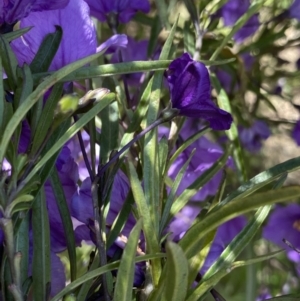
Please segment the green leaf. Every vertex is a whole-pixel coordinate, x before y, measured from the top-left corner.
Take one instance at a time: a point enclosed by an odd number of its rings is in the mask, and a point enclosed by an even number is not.
[[[254,1],[250,6],[244,15],[241,16],[236,22],[229,34],[225,36],[223,40],[220,45],[211,56],[210,60],[215,60],[226,45],[238,30],[244,26],[245,24],[251,17],[252,16],[258,12],[263,5],[265,1],[263,0],[259,0],[261,1]]]
[[[81,277],[77,279],[73,282],[69,284],[61,291],[50,300],[51,301],[59,301],[64,295],[68,294],[82,284],[83,284],[91,279],[93,279],[110,271],[118,269],[119,265],[120,265],[120,261],[116,261],[116,262],[111,263],[104,266],[96,269],[85,274]],[[160,253],[155,253],[157,254],[152,254],[135,257],[134,261],[137,263],[145,261],[150,260],[161,258],[163,258],[167,255]]]
[[[195,152],[195,148],[191,153],[188,159],[181,168],[176,176],[175,180],[174,181],[165,204],[163,212],[160,223],[160,233],[162,233],[166,226],[169,218],[170,211],[175,199],[177,190],[180,184],[187,167],[189,164]]]
[[[31,150],[31,154],[35,154],[43,142],[46,137],[50,127],[53,121],[54,111],[59,100],[62,94],[63,88],[63,84],[56,84],[53,88],[49,97],[48,98],[41,115],[38,122],[33,138]]]
[[[50,180],[53,192],[54,197],[58,208],[64,231],[66,242],[69,258],[70,263],[70,267],[71,281],[76,280],[76,271],[77,267],[76,256],[75,243],[75,239],[72,220],[71,221],[71,216],[63,188],[56,168],[53,168],[50,176]]]
[[[233,150],[233,158],[238,171],[239,179],[240,177],[240,182],[245,182],[247,179],[247,174],[244,162],[244,160],[238,134],[238,130],[237,125],[233,122],[230,129],[226,131],[225,132],[228,138],[234,145],[235,146]],[[211,80],[215,89],[216,89],[217,93],[218,104],[220,108],[230,113],[232,113],[232,111],[230,101],[226,92],[221,86],[220,83],[217,78],[216,75],[212,74],[211,76]]]
[[[284,252],[284,250],[280,250],[265,255],[259,256],[253,259],[250,259],[246,261],[238,261],[233,263],[233,264],[223,268],[218,272],[208,279],[202,282],[201,287],[198,287],[196,295],[194,290],[187,300],[188,301],[198,301],[196,300],[202,301],[206,300],[206,298],[205,294],[217,284],[220,280],[234,269],[236,268],[254,264],[254,263],[258,263],[263,261],[268,260],[274,257],[280,253]]]
[[[59,151],[66,142],[70,139],[86,124],[91,120],[104,108],[112,102],[115,98],[114,94],[110,93],[104,97],[101,101],[94,106],[94,108],[85,114],[65,132],[58,140],[34,167],[24,181],[27,184],[33,176],[47,163],[49,159]]]
[[[203,186],[205,184],[222,168],[223,168],[227,161],[230,153],[231,151],[231,147],[229,147],[224,153],[222,157],[217,161],[216,161],[212,167],[207,170],[190,185],[185,189],[172,205],[169,219],[170,218],[176,215],[187,203]]]
[[[159,198],[160,185],[158,181],[159,177],[158,164],[158,160],[157,129],[154,129],[145,135],[145,139],[143,153],[143,169],[144,189],[146,201],[150,209],[150,214],[156,236],[159,232],[159,221],[161,213],[161,206]],[[157,118],[159,110],[161,89],[163,75],[163,71],[158,71],[154,74],[149,101],[149,105],[147,115],[145,122],[145,127],[150,126]],[[171,55],[171,49],[176,31],[178,19],[173,26],[161,52],[159,60],[168,59]]]
[[[100,150],[101,154],[101,161],[103,164],[107,162],[109,158],[111,152],[118,149],[119,126],[119,116],[118,103],[114,102],[106,107],[100,114],[100,117],[102,122],[102,126],[101,130],[103,134],[101,136]]]
[[[151,219],[149,207],[146,200],[143,190],[136,171],[134,166],[133,166],[132,162],[128,161],[128,175],[132,192],[134,197],[138,212],[139,218],[142,218],[143,222],[143,231],[145,236],[147,247],[147,253],[154,253],[159,252],[160,249],[159,246],[157,233],[152,230],[154,229],[153,220]],[[153,268],[157,270],[155,271],[160,271],[161,267],[160,261],[153,261],[151,265],[157,265]],[[158,277],[153,281],[158,281],[161,272],[157,272],[153,277],[153,273],[151,278]]]
[[[235,217],[259,207],[262,206],[279,202],[283,202],[300,197],[300,187],[285,187],[279,189],[266,192],[258,193],[242,199],[235,199],[225,205],[219,210],[214,209],[207,214],[205,218],[191,227],[179,243],[182,247],[187,257],[190,258],[196,254],[201,250],[201,239],[214,229],[225,222]]]
[[[212,212],[219,209],[228,203],[237,198],[241,199],[245,197],[250,195],[256,191],[288,173],[298,170],[300,167],[300,156],[286,161],[275,166],[260,173],[242,185],[235,191],[227,196],[220,204],[216,205]]]
[[[50,283],[51,279],[50,264],[50,233],[48,215],[45,196],[44,189],[41,189],[37,195],[32,208],[32,219],[33,241],[33,255],[32,266],[33,288],[33,296],[34,300],[47,300],[50,292]]]
[[[16,236],[15,249],[17,252],[21,252],[21,257],[22,255],[20,266],[20,281],[22,285],[28,277],[29,252],[29,234],[28,236],[29,230],[29,214],[24,213],[20,213],[22,216],[22,221],[19,229]]]
[[[55,25],[56,30],[54,33],[50,33],[45,36],[35,56],[30,65],[30,69],[31,69],[33,73],[40,72],[44,72],[48,70],[54,57],[56,54],[60,44],[62,37],[63,34],[61,26]]]
[[[184,301],[187,293],[188,285],[188,262],[180,246],[174,242],[168,241],[166,245],[167,258],[166,269],[166,274],[167,276],[165,280],[165,287],[162,300],[167,301],[174,301],[172,300],[180,301]]]
[[[77,81],[94,78],[106,76],[144,72],[162,71],[168,68],[170,63],[173,61],[163,59],[162,60],[152,61],[139,61],[123,63],[109,64],[102,65],[98,66],[84,67],[65,76],[59,79],[58,81],[62,82]],[[226,64],[230,62],[235,61],[235,57],[230,59],[214,61],[200,60],[199,61],[203,62],[206,66],[210,66]],[[36,84],[45,78],[54,74],[54,72],[45,72],[43,73],[38,73],[33,75],[34,81]]]
[[[10,90],[14,91],[16,86],[17,86],[17,73],[16,75],[18,63],[16,57],[4,35],[0,35],[0,57],[6,59],[2,60],[2,64],[7,76],[7,78],[9,85]],[[2,161],[1,159],[0,162]]]
[[[259,209],[251,220],[244,228],[231,242],[225,249],[220,256],[218,260],[214,262],[204,275],[202,279],[204,281],[209,278],[218,271],[225,266],[232,263],[248,244],[253,238],[267,217],[271,209],[271,205],[267,205]]]
[[[15,30],[11,32],[9,32],[5,34],[4,35],[6,40],[9,42],[13,41],[13,40],[18,38],[19,37],[23,35],[33,28],[33,26],[29,26],[31,27],[26,27],[21,29]]]
[[[42,81],[32,94],[30,94],[18,108],[13,116],[10,120],[6,127],[5,131],[0,143],[1,144],[0,153],[0,162],[3,162],[6,150],[10,140],[13,134],[16,129],[28,112],[45,92],[61,79],[77,69],[89,63],[99,57],[106,49],[103,50],[103,51],[79,60],[66,66],[55,72]],[[3,41],[3,37],[0,37],[1,41]],[[0,48],[2,44],[4,43],[0,43]],[[1,48],[0,53],[1,55]]]
[[[174,162],[183,151],[194,142],[204,135],[210,131],[211,131],[211,128],[207,127],[204,127],[203,129],[191,136],[186,140],[185,140],[181,146],[177,149],[169,160],[167,168],[169,171],[169,169]]]
[[[131,208],[134,203],[132,192],[130,191],[122,207],[114,221],[112,226],[108,234],[107,239],[106,247],[109,249],[117,238],[121,232],[128,219],[129,215],[131,212]]]
[[[122,256],[121,262],[119,266],[115,287],[114,294],[114,300],[122,301],[126,301],[131,299],[132,295],[132,288],[134,279],[135,269],[135,264],[134,259],[136,255],[138,243],[142,226],[142,220],[140,219],[136,224],[132,230]]]

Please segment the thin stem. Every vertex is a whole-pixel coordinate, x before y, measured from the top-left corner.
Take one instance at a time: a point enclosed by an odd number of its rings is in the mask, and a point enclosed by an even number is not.
[[[81,130],[80,132],[79,130],[77,134],[79,142],[83,157],[84,161],[90,177],[92,182],[94,181],[95,175],[92,170],[85,148],[83,139],[81,134]],[[78,120],[78,119],[77,115],[74,115],[74,119],[76,123]]]
[[[101,177],[110,166],[127,150],[137,141],[150,131],[159,125],[168,121],[177,116],[178,112],[176,111],[171,111],[171,114],[167,116],[164,116],[158,119],[138,134],[129,142],[117,152],[116,152],[108,162],[99,169],[98,173],[98,177]]]
[[[98,249],[99,258],[100,264],[100,266],[104,266],[107,264],[106,253],[106,248],[102,233],[103,231],[102,226],[102,222],[100,218],[100,203],[98,198],[99,194],[99,189],[98,183],[100,179],[97,177],[93,180],[92,186],[92,196],[94,211],[94,227],[96,238],[96,245]],[[104,300],[107,301],[111,301],[111,298],[108,292],[108,287],[107,282],[106,275],[103,275],[102,278],[103,289],[104,295]]]

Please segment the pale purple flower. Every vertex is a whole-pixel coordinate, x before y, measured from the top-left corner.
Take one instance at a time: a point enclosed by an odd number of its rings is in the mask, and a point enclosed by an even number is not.
[[[148,60],[147,50],[148,50],[149,41],[145,40],[137,41],[130,37],[128,37],[128,43],[126,47],[120,48],[120,50],[115,52],[111,60],[112,63],[116,63],[120,62],[120,52],[121,54],[122,62],[143,61]],[[142,83],[144,78],[142,72],[138,72],[140,73],[132,73],[124,75],[128,84],[132,86],[138,87]],[[155,55],[154,58],[157,58],[157,55]]]
[[[243,228],[246,224],[246,217],[241,216],[228,221],[221,225],[218,229],[210,250],[202,268],[201,269],[201,274],[205,273],[221,254],[225,248],[233,239]],[[192,225],[195,220],[195,218],[199,215],[201,210],[199,205],[195,202],[189,202],[175,217],[171,222],[165,231],[170,233],[169,238],[178,241],[184,236],[186,232]]]
[[[294,139],[298,146],[300,146],[300,119],[295,125],[292,131],[292,138]]]
[[[81,0],[71,0],[67,6],[63,9],[59,10],[32,13],[26,18],[21,21],[20,28],[31,26],[34,27],[21,38],[14,40],[11,44],[21,67],[25,63],[30,64],[37,52],[43,40],[47,34],[55,32],[55,26],[59,25],[62,28],[63,34],[62,40],[55,56],[50,66],[49,70],[57,70],[68,64],[90,55],[94,54],[98,51],[103,51],[112,46],[116,47],[119,46],[124,47],[127,43],[127,39],[125,35],[117,35],[113,36],[108,40],[97,48],[97,43],[95,27],[90,17],[89,7],[85,1]]]
[[[239,136],[242,144],[248,151],[252,152],[256,152],[260,150],[262,146],[262,141],[267,139],[271,134],[271,132],[269,128],[265,122],[261,120],[257,120],[251,125],[253,126],[248,127],[248,128],[240,126],[239,129]]]
[[[223,18],[225,26],[234,26],[236,22],[242,15],[246,13],[249,8],[250,4],[250,0],[230,0],[223,5],[216,15]],[[257,15],[253,15],[246,23],[243,27],[238,30],[238,32],[234,35],[234,39],[239,43],[256,32],[259,26],[259,23]]]
[[[32,12],[36,12],[52,10],[62,9],[68,4],[69,0],[54,0],[50,1],[44,0],[0,0],[0,25],[1,29],[10,29],[3,32],[10,31],[15,23],[20,20],[28,16]]]
[[[288,16],[291,18],[294,18],[300,20],[300,2],[299,0],[295,0],[290,7],[287,12],[288,12]]]
[[[215,163],[223,154],[222,147],[203,136],[193,143],[181,153],[171,166],[168,172],[168,176],[174,180],[180,169],[185,163],[189,157],[193,149],[197,149],[196,150],[188,166],[177,191],[178,196],[180,194],[191,184]],[[208,181],[190,200],[199,201],[205,200],[209,196],[214,195],[218,189],[222,179],[222,169]],[[200,130],[201,125],[197,119],[190,118],[186,120],[185,124],[180,133],[180,137],[184,141],[196,132]],[[233,167],[231,157],[228,161],[228,166]]]
[[[211,99],[211,85],[208,71],[204,64],[198,61],[194,61],[188,53],[184,53],[181,57],[174,60],[170,65],[167,74],[167,80],[168,80],[171,97],[172,107],[179,110],[179,115],[204,119],[209,122],[212,129],[219,130],[226,130],[230,128],[232,121],[232,116],[227,112],[217,107]]]
[[[147,14],[150,10],[150,5],[148,0],[85,0],[89,5],[91,9],[91,15],[95,17],[101,21],[101,22],[105,22],[110,19],[111,15],[115,16],[119,22],[124,23],[128,23],[139,10]]]
[[[300,249],[300,205],[292,203],[286,206],[277,205],[270,215],[267,224],[263,228],[263,237],[277,245],[291,252],[291,248],[282,241],[285,239],[291,243],[294,247]]]

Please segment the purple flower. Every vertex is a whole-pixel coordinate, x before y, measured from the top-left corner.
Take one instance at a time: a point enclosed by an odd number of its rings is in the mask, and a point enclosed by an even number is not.
[[[245,217],[241,216],[228,221],[221,225],[218,229],[210,250],[208,255],[201,270],[202,274],[206,272],[210,267],[218,258],[225,248],[240,231],[242,230],[246,223]],[[191,202],[183,208],[176,216],[171,222],[167,228],[166,231],[171,233],[169,237],[176,241],[180,240],[191,226],[195,219],[201,211],[200,206],[195,202]]]
[[[63,37],[58,50],[50,66],[49,70],[57,70],[70,63],[92,54],[96,53],[97,44],[95,28],[89,14],[89,6],[82,0],[71,1],[64,9],[51,11],[31,13],[29,16],[21,21],[20,28],[31,26],[35,26],[21,38],[13,41],[12,47],[18,59],[19,65],[28,64],[32,61],[46,35],[55,31],[55,26],[58,25],[62,27],[63,33]]]
[[[247,128],[243,127],[239,127],[239,136],[242,144],[247,150],[251,152],[255,152],[259,151],[262,146],[262,141],[267,139],[271,134],[270,130],[265,122],[261,120],[256,120],[252,125],[251,127]]]
[[[291,252],[291,248],[282,241],[285,239],[291,243],[294,247],[300,249],[300,204],[290,204],[284,207],[279,205],[278,204],[270,215],[267,225],[263,229],[263,237],[277,245]]]
[[[139,11],[146,13],[150,12],[150,5],[148,0],[108,0],[110,1],[104,0],[85,0],[89,5],[91,9],[91,15],[98,19],[102,22],[106,22],[110,17],[110,15],[115,15],[118,19],[118,21],[122,23],[126,23],[130,21],[135,14]]]
[[[128,36],[128,42],[127,46],[121,49],[120,50],[122,57],[122,62],[143,61],[148,60],[148,57],[147,53],[149,41],[147,40],[136,41],[132,38]],[[138,87],[143,81],[144,77],[143,74],[145,74],[140,72],[138,73],[133,73],[125,75],[126,77],[127,83],[132,86]],[[120,62],[119,57],[119,53],[115,52],[111,60],[112,63],[116,63]],[[157,55],[153,57],[157,59]]]
[[[8,1],[2,0],[0,5],[0,26],[5,28],[6,26],[11,25],[13,26],[16,22],[28,16],[30,12],[36,12],[41,11],[54,10],[64,8],[68,4],[69,0],[55,0],[51,1],[43,0],[12,0]]]
[[[217,16],[223,17],[225,26],[233,26],[236,22],[242,15],[246,13],[249,8],[250,4],[250,0],[230,0],[217,12]],[[242,41],[256,32],[259,26],[259,23],[257,15],[253,15],[246,23],[234,36],[234,39],[238,42],[242,42]]]
[[[300,119],[295,125],[292,132],[292,138],[294,139],[298,146],[300,146]]]
[[[273,297],[272,296],[271,294],[270,294],[268,289],[264,289],[259,295],[256,299],[255,301],[260,301],[267,300]]]
[[[288,15],[290,18],[294,18],[300,20],[300,2],[299,0],[295,0],[292,4],[288,10]]]
[[[196,150],[188,166],[177,191],[178,196],[180,194],[199,177],[207,170],[222,156],[223,152],[222,148],[217,144],[211,141],[205,137],[201,137],[182,152],[171,166],[168,172],[168,176],[174,180],[180,169],[188,159],[193,149],[197,149]],[[222,177],[222,171],[219,171],[216,175],[207,182],[190,200],[199,201],[205,200],[209,196],[214,195],[218,190]],[[186,120],[186,121],[180,133],[180,137],[184,141],[201,129],[201,125],[197,119],[191,119]],[[231,158],[228,161],[228,166],[233,167],[233,164]]]
[[[171,97],[172,107],[179,110],[180,115],[189,117],[202,118],[210,123],[210,127],[216,130],[226,130],[230,128],[232,121],[232,116],[227,112],[218,108],[211,99],[210,95],[211,93],[211,88],[209,74],[207,69],[203,63],[192,60],[191,56],[187,53],[184,53],[181,57],[174,60],[169,67],[167,79],[168,80]]]
[[[72,216],[84,224],[76,228],[76,237],[80,236],[82,240],[91,241],[95,242],[95,238],[93,220],[94,220],[93,207],[91,192],[91,182],[90,178],[86,178],[83,182],[78,193],[75,193],[72,199]],[[129,183],[127,178],[123,172],[119,171],[116,175],[113,184],[110,201],[110,208],[106,219],[107,231],[111,227],[122,207],[129,191]],[[135,223],[135,219],[131,212],[126,223],[118,237],[112,246],[107,251],[107,256],[113,257],[115,253],[124,249],[128,237]],[[144,281],[143,265],[137,265],[136,267],[135,282],[134,280],[135,285],[139,285]],[[144,247],[144,241],[142,236],[140,244]]]
[[[30,64],[37,52],[43,40],[47,34],[55,32],[55,25],[62,26],[63,34],[62,40],[55,56],[50,66],[49,70],[57,70],[68,64],[95,53],[106,49],[109,47],[125,46],[127,43],[127,39],[125,35],[115,35],[97,48],[96,31],[93,23],[90,17],[88,4],[81,0],[72,0],[64,9],[51,11],[31,13],[28,17],[22,20],[20,24],[20,28],[31,26],[34,27],[21,38],[14,40],[11,44],[21,67],[25,63]]]

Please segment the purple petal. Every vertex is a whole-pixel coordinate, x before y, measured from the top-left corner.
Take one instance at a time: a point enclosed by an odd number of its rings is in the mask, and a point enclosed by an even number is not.
[[[119,21],[123,23],[127,23],[134,16],[136,12],[141,11],[145,13],[148,13],[150,9],[150,5],[148,0],[109,0],[111,1],[103,0],[85,0],[89,5],[91,9],[91,15],[103,22],[107,21],[107,16],[113,13],[117,16]]]
[[[298,146],[300,146],[300,119],[295,125],[292,132],[292,138],[294,139]]]
[[[37,52],[42,41],[47,34],[55,32],[55,26],[58,25],[62,27],[63,33],[62,41],[49,69],[52,70],[57,70],[66,65],[92,54],[96,53],[96,34],[94,26],[89,14],[89,6],[82,0],[75,1],[70,1],[68,5],[63,9],[59,10],[32,13],[26,18],[21,21],[20,28],[31,26],[35,26],[21,38],[14,40],[11,44],[21,66],[25,63],[29,64],[32,60]]]
[[[271,214],[268,221],[267,225],[263,229],[263,237],[280,246],[290,251],[291,249],[281,240],[285,239],[289,241],[295,248],[300,248],[300,205],[296,204],[290,204],[284,207],[278,205]]]
[[[172,106],[180,111],[179,114],[188,117],[203,118],[209,122],[211,127],[216,130],[225,130],[230,128],[232,121],[232,116],[227,112],[220,109],[214,104],[210,98],[211,88],[209,74],[207,69],[204,64],[192,60],[189,54],[185,53],[179,58],[170,63],[167,80],[168,79],[171,96]]]
[[[68,4],[69,0],[54,0],[50,1],[46,0],[17,0],[13,1],[1,1],[0,12],[0,24],[6,23],[11,24],[24,18],[28,16],[30,12],[53,10],[64,8]]]
[[[107,53],[111,53],[115,51],[118,47],[122,47],[123,48],[127,46],[128,40],[127,36],[124,34],[116,34],[111,37],[105,42],[101,44],[101,45],[97,47],[97,52],[102,52],[106,51]]]

